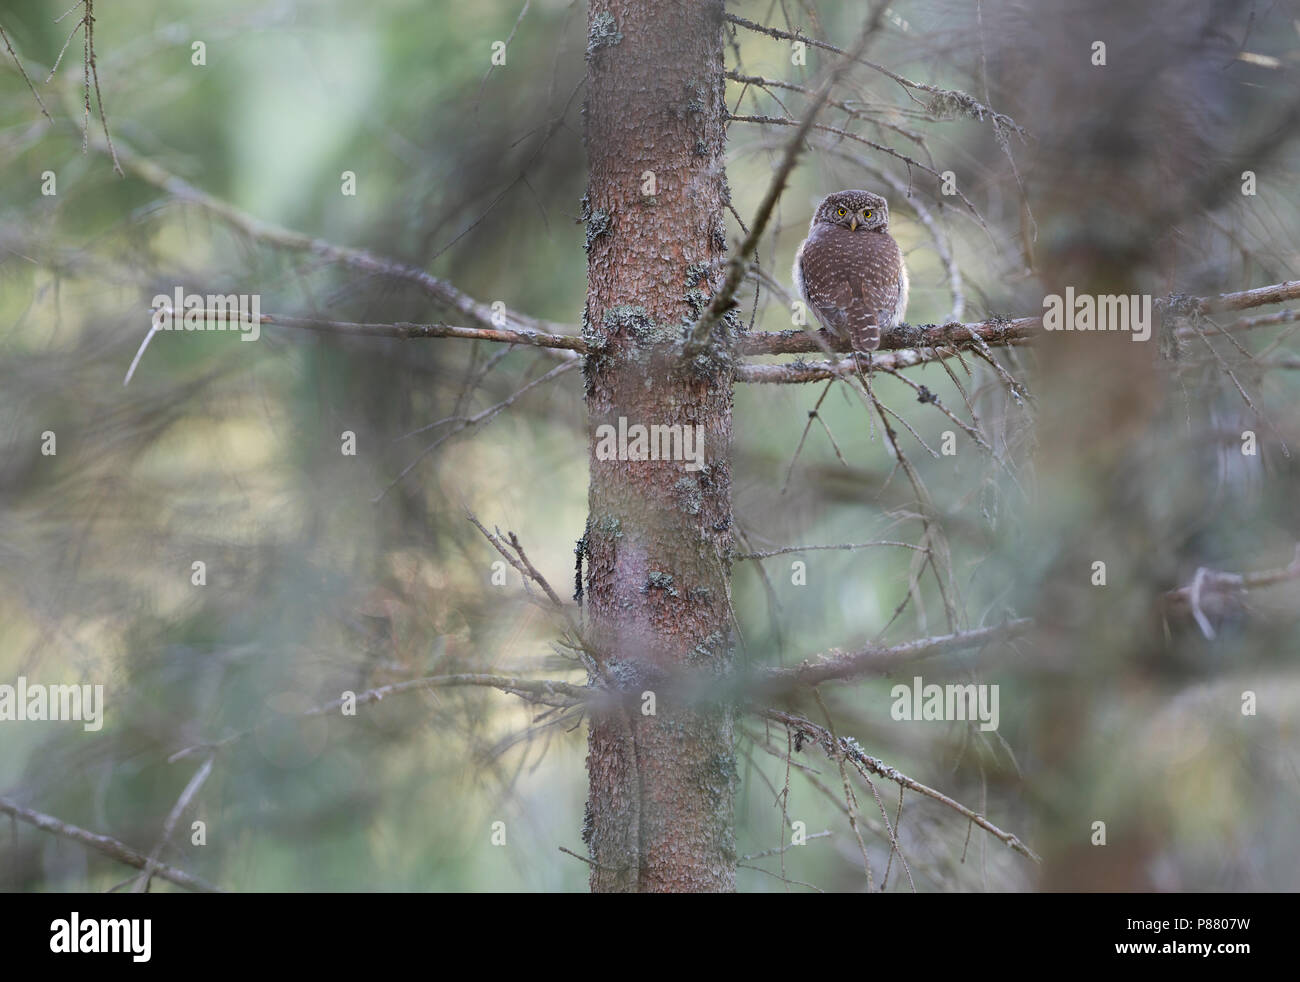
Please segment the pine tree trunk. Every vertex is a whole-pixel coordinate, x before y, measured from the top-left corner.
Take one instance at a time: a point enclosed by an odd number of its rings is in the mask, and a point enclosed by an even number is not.
[[[718,282],[726,252],[722,0],[590,0],[586,124],[589,179],[583,214],[587,224],[588,290],[583,330],[592,352],[586,363],[586,391],[591,441],[586,593],[588,629],[598,648],[599,684],[613,685],[629,696],[629,708],[592,714],[587,761],[590,785],[584,834],[594,861],[590,883],[594,891],[719,891],[735,889],[733,712],[727,707],[688,708],[667,693],[666,680],[678,669],[720,674],[731,663],[726,569],[732,539],[729,455],[732,377],[727,359],[709,355],[683,367],[679,355],[684,325],[694,320]],[[702,427],[704,467],[690,470],[682,460],[607,460],[598,451],[602,424],[618,429],[620,416],[628,425]],[[642,714],[644,692],[655,692],[655,715]]]

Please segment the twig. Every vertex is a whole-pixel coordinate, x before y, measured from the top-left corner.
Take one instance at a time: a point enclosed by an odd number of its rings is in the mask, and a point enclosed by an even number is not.
[[[578,366],[580,362],[576,359],[561,363],[543,375],[526,384],[503,400],[470,417],[451,417],[434,424],[451,422],[459,424],[437,440],[423,448],[382,491],[372,499],[372,503],[378,503],[399,483],[406,477],[423,458],[447,440],[466,429],[490,420],[511,405],[530,390]]]
[[[132,893],[145,893],[149,891],[150,882],[158,867],[158,861],[164,848],[168,845],[177,823],[193,798],[206,781],[211,772],[215,757],[209,756],[191,778],[165,820],[161,837],[148,859],[148,863],[142,875],[138,877]]]
[[[891,148],[839,127],[815,122],[811,128],[857,142],[904,162],[910,167],[914,167],[932,175],[942,181],[942,174],[934,168]],[[728,120],[762,125],[803,126],[799,120],[769,116],[737,115],[728,114]],[[982,227],[988,230],[983,218],[968,197],[959,189],[957,193],[959,197]]]
[[[1004,831],[979,814],[939,791],[911,778],[884,762],[865,753],[849,737],[838,740],[838,751],[874,773],[943,804],[996,837],[1015,851],[1037,863],[1041,862],[1040,857],[1030,849],[1014,834]],[[817,740],[829,756],[837,752],[830,731],[804,718],[778,710],[766,709],[759,711],[760,715],[801,731]]]
[[[496,329],[503,327],[524,333],[529,332],[561,333],[564,326],[530,317],[508,309],[499,312],[462,292],[449,282],[434,276],[423,269],[380,256],[366,250],[342,246],[259,219],[210,194],[199,189],[123,144],[118,144],[117,155],[123,167],[137,177],[167,192],[177,199],[203,208],[251,238],[281,248],[309,252],[331,261],[368,273],[411,282],[428,296],[485,327]],[[107,152],[108,147],[91,143],[94,148]],[[498,323],[504,317],[505,325]]]
[[[783,850],[782,848],[775,848],[739,857],[743,861],[749,861],[780,854]],[[809,841],[832,836],[834,832],[826,830],[821,832],[810,834],[805,836],[805,841]]]
[[[36,101],[42,113],[48,121],[53,122],[53,119],[45,106],[26,71],[19,57],[13,48],[1,25],[0,27],[0,38],[4,43],[14,63]]]
[[[982,119],[988,115],[994,122],[1022,134],[1024,130],[1010,117],[995,111],[963,92],[945,89],[924,83],[915,82],[881,65],[862,58],[860,52],[850,53],[830,43],[803,35],[765,26],[732,14],[724,14],[724,20],[750,30],[778,39],[804,42],[808,45],[830,51],[858,62],[886,76],[905,88],[925,92],[935,97],[926,108],[932,117],[941,116],[940,109],[958,110],[976,119]]]
[[[1188,608],[1207,640],[1215,640],[1215,632],[1203,610],[1202,604],[1207,595],[1239,595],[1251,590],[1292,581],[1300,580],[1300,543],[1297,543],[1294,559],[1288,566],[1250,573],[1237,573],[1216,571],[1205,567],[1198,568],[1190,584],[1167,592],[1163,596],[1166,605],[1172,609]]]
[[[879,540],[861,543],[845,543],[791,546],[769,551],[732,555],[733,560],[759,560],[787,554],[823,550],[854,550],[871,547],[888,546],[912,549],[922,552],[928,551],[923,547],[907,542],[887,540]]]
[[[43,830],[76,841],[117,861],[142,870],[146,869],[150,863],[149,858],[118,840],[108,836],[94,833],[51,816],[25,808],[4,798],[0,798],[0,811]],[[201,892],[220,893],[224,891],[202,879],[170,865],[160,863],[155,866],[153,874],[185,888]]]
[[[391,695],[444,687],[491,687],[519,697],[529,702],[565,708],[585,700],[590,694],[590,690],[567,683],[550,680],[536,680],[479,674],[456,674],[422,678],[394,683],[356,694],[355,705],[359,706],[379,701]],[[222,751],[252,735],[255,731],[250,729],[235,733],[216,741],[198,744],[178,750],[169,756],[168,762],[173,763],[196,753]],[[326,715],[340,709],[347,700],[340,698],[289,717],[293,719],[307,719]]]
[[[873,880],[870,862],[866,847],[858,827],[859,818],[856,797],[852,789],[845,764],[847,750],[835,735],[831,716],[819,692],[814,689],[814,697],[826,718],[830,736],[827,746],[829,754],[837,765],[842,779],[845,801],[847,807],[850,826],[858,843],[863,860],[868,892],[872,890]]]
[[[811,663],[806,661],[796,668],[766,668],[763,673],[766,685],[775,685],[775,691],[764,688],[763,692],[782,691],[794,685],[816,686],[829,681],[843,681],[871,674],[884,674],[919,660],[947,652],[1009,640],[1024,635],[1033,625],[1033,619],[1021,618],[998,625],[914,640],[889,647],[870,646],[850,653],[836,653]]]

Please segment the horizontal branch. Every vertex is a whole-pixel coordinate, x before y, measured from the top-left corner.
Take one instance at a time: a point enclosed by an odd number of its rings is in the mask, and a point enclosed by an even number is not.
[[[884,674],[919,660],[943,653],[1013,639],[1026,633],[1032,627],[1033,619],[1021,618],[1000,625],[920,639],[888,647],[870,646],[850,653],[837,653],[814,662],[806,662],[794,668],[768,668],[762,675],[761,691],[766,695],[801,685],[815,686],[830,681],[844,681],[870,674]]]
[[[1201,313],[1212,313],[1222,311],[1245,309],[1286,302],[1291,300],[1300,299],[1300,280],[1292,280],[1276,284],[1238,292],[1221,294],[1214,297],[1198,298],[1197,307]]]
[[[94,833],[51,816],[25,808],[4,798],[0,798],[0,812],[41,829],[77,842],[126,865],[142,870],[151,867],[150,858],[112,837]],[[191,890],[210,893],[225,892],[202,879],[170,865],[154,862],[152,866],[152,875],[164,879]]]
[[[827,361],[796,361],[792,363],[750,363],[737,366],[735,377],[737,382],[783,384],[804,383],[843,377],[857,377],[861,369],[851,357]],[[904,349],[883,354],[873,353],[870,365],[877,371],[890,373],[951,357],[956,354],[957,348],[927,348],[923,349]],[[1032,338],[1008,340],[1004,346],[1017,346],[1031,344]]]
[[[536,331],[526,328],[511,329],[501,328],[475,328],[438,323],[426,324],[406,322],[384,323],[357,323],[278,315],[261,315],[262,322],[328,333],[382,336],[401,338],[452,338],[570,350],[581,353],[586,351],[586,344],[579,336]]]
[[[922,552],[929,551],[924,547],[905,542],[890,540],[878,540],[862,543],[842,543],[792,546],[768,551],[733,555],[734,560],[759,560],[783,555],[813,551],[836,550],[851,551],[864,548],[887,546],[906,548]]]
[[[452,338],[543,347],[585,353],[587,345],[579,336],[541,332],[525,328],[513,330],[499,327],[485,328],[457,326],[440,323],[387,322],[380,323],[343,321],[269,313],[263,313],[252,319],[263,325],[276,325],[333,334],[411,339],[422,338]],[[235,310],[212,308],[177,313],[177,319],[186,316],[200,317],[205,320],[234,325],[246,324],[250,321]],[[173,331],[181,332],[183,328],[177,327]]]
[[[530,702],[565,708],[583,701],[590,695],[590,690],[564,682],[545,680],[536,680],[480,674],[456,674],[428,677],[394,683],[356,694],[355,705],[360,706],[379,701],[391,695],[448,687],[490,687],[518,696]],[[167,760],[172,763],[198,753],[220,751],[251,736],[255,731],[250,729],[238,732],[216,741],[194,745],[175,752]],[[289,717],[293,719],[306,719],[322,716],[337,711],[344,705],[345,699],[340,698]]]
[[[980,344],[998,345],[1036,337],[1043,333],[1041,316],[1012,319],[994,318],[980,322],[917,326],[899,324],[882,332],[879,351],[945,347],[971,347]],[[815,331],[794,329],[778,332],[753,332],[740,335],[738,351],[744,355],[809,353],[827,350],[846,353],[853,351],[850,341],[823,329]]]
[[[1300,308],[1291,308],[1269,314],[1240,318],[1229,324],[1223,325],[1221,329],[1210,327],[1203,328],[1203,334],[1210,335],[1225,333],[1235,333],[1260,327],[1273,326],[1300,321]]]
[[[873,367],[888,372],[946,358],[956,351],[973,347],[1012,346],[1029,343],[1045,336],[1041,316],[1010,319],[994,318],[980,322],[919,326],[900,324],[883,332],[879,349],[870,356]],[[807,353],[817,351],[850,352],[851,342],[825,331],[790,330],[777,332],[753,332],[742,335],[738,343],[739,352],[746,355]],[[756,383],[803,383],[857,374],[853,358],[776,364],[747,364],[737,367],[736,381]],[[1243,291],[1187,300],[1164,298],[1158,304],[1205,313],[1246,309],[1300,299],[1300,279]],[[1200,328],[1199,334],[1233,333],[1300,320],[1300,311],[1286,310],[1275,313],[1243,318],[1217,328],[1210,326]],[[1178,338],[1196,337],[1196,329],[1184,327],[1177,330]]]

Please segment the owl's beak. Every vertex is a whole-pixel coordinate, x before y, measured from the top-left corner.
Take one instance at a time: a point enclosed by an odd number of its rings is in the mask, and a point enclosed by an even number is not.
[[[851,231],[856,231],[858,224],[858,220],[856,215],[851,220]]]

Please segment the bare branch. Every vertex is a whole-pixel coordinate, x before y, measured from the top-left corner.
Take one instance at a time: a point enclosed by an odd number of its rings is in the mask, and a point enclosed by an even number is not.
[[[109,836],[94,833],[51,816],[25,808],[4,798],[0,798],[0,812],[41,829],[77,842],[122,863],[143,870],[150,866],[150,859],[124,843]],[[202,879],[170,865],[158,863],[154,866],[153,875],[198,892],[219,893],[224,891]]]
[[[495,688],[534,703],[566,708],[586,699],[590,693],[586,689],[567,683],[549,680],[536,680],[480,674],[455,674],[414,679],[378,687],[355,695],[355,705],[359,706],[379,701],[391,695],[449,687],[484,687]],[[199,752],[216,753],[251,736],[255,730],[244,730],[212,742],[198,744],[178,750],[168,757],[168,762],[173,763]],[[340,709],[348,699],[340,698],[294,715],[289,718],[306,719],[328,715]]]
[[[843,681],[870,674],[884,674],[919,660],[943,653],[1008,640],[1025,634],[1033,625],[1032,618],[1019,618],[999,625],[919,639],[890,647],[871,646],[852,652],[835,652],[812,663],[806,661],[796,668],[770,668],[765,671],[763,691],[767,694],[800,685],[814,686],[830,681]]]
[[[19,57],[13,48],[1,25],[0,27],[0,37],[13,60],[15,66],[24,80],[36,101],[42,113],[48,121],[54,122],[45,106],[26,71]]]
[[[890,546],[911,549],[924,552],[926,548],[912,544],[899,541],[879,540],[862,543],[850,543],[792,546],[770,551],[735,555],[731,558],[738,560],[759,560],[787,554],[821,550],[855,550],[865,548],[883,546]]]
[[[796,384],[840,378],[854,378],[860,369],[851,358],[828,361],[807,362],[802,360],[781,364],[748,363],[737,367],[735,377],[738,382],[776,384]],[[902,369],[961,356],[957,348],[900,349],[882,354],[872,352],[872,365],[876,370],[893,373]],[[1008,339],[1005,346],[1018,346],[1032,343],[1032,338]]]
[[[1211,313],[1230,310],[1237,310],[1281,303],[1300,298],[1300,280],[1292,280],[1276,284],[1238,292],[1222,294],[1212,297],[1198,299],[1197,304],[1200,313]]]
[[[816,700],[827,720],[828,738],[825,745],[829,756],[837,765],[841,777],[850,825],[860,849],[864,864],[868,893],[872,890],[873,880],[868,853],[859,828],[859,815],[856,798],[850,782],[845,762],[848,757],[848,749],[847,742],[841,742],[835,733],[831,716],[820,694],[813,690]]]
[[[453,338],[549,348],[585,353],[586,345],[582,338],[575,335],[538,332],[527,329],[480,328],[457,326],[440,323],[393,322],[389,323],[362,323],[275,314],[259,314],[257,323],[284,326],[333,334],[386,337],[406,339],[427,338]],[[190,312],[207,320],[236,324],[249,323],[248,319],[241,319],[238,312],[219,309],[206,309]]]
[[[839,127],[814,122],[813,129],[855,141],[900,160],[907,164],[941,179],[942,175],[936,169],[900,152]],[[803,126],[799,120],[768,116],[737,115],[729,114],[727,118],[732,121],[771,125],[790,126]],[[962,191],[958,190],[958,196],[982,226],[987,227],[974,205]]]
[[[208,778],[213,767],[214,757],[210,755],[192,776],[165,820],[161,837],[148,859],[148,863],[142,875],[138,878],[132,892],[139,893],[147,893],[153,876],[157,872],[159,859],[163,850],[169,843],[177,822]]]
[[[895,371],[952,356],[961,349],[1027,344],[1044,336],[1041,316],[1010,319],[994,318],[980,322],[917,326],[899,324],[883,333],[879,350],[886,354],[873,353],[872,365],[886,371]],[[746,364],[737,367],[736,381],[758,383],[802,383],[856,375],[855,362],[851,359],[783,364]],[[823,330],[817,332],[793,330],[743,334],[737,344],[738,351],[747,355],[801,353],[828,349],[844,353],[850,350],[849,342]],[[1179,301],[1193,312],[1237,310],[1300,299],[1300,279],[1257,288],[1218,296]],[[1300,311],[1287,310],[1271,314],[1243,318],[1217,329],[1202,328],[1204,334],[1233,333],[1300,320]],[[1197,332],[1192,327],[1182,327],[1175,332],[1179,338],[1195,337]],[[1167,305],[1178,297],[1160,302]]]
[[[1005,344],[1016,339],[1035,338],[1043,333],[1041,315],[1014,319],[993,318],[980,322],[917,326],[900,324],[883,331],[879,351],[920,348],[947,347],[973,347],[979,341],[990,344]],[[837,352],[852,351],[850,342],[824,330],[809,332],[800,329],[777,332],[755,332],[742,335],[737,344],[738,351],[745,355],[806,353],[828,349]]]
[[[560,610],[566,610],[566,606],[549,583],[535,568],[524,552],[515,533],[508,532],[509,550],[498,529],[496,536],[487,530],[473,513],[469,511],[467,518],[489,541],[506,560],[518,571],[525,581],[531,580],[541,587],[554,607]]]
[[[559,364],[543,375],[529,382],[501,401],[472,416],[449,417],[414,432],[420,432],[431,427],[448,423],[455,424],[452,429],[427,446],[377,495],[372,499],[372,503],[377,503],[385,497],[389,491],[404,479],[424,457],[447,440],[466,429],[491,420],[532,389],[547,382],[579,365],[579,360],[575,359]]]
[[[915,780],[882,761],[867,754],[850,738],[833,739],[828,730],[802,717],[776,710],[766,709],[759,711],[759,715],[783,724],[814,738],[833,759],[837,755],[845,756],[870,772],[939,802],[950,808],[1002,841],[1016,852],[1037,863],[1041,862],[1040,857],[1030,849],[1014,834],[1004,831],[979,814],[939,791]]]
[[[905,88],[927,93],[933,97],[924,107],[933,118],[950,118],[959,114],[981,120],[988,116],[996,124],[1021,133],[1023,129],[1010,117],[995,111],[963,92],[913,81],[879,64],[862,58],[860,51],[851,53],[832,44],[798,33],[793,33],[759,24],[733,14],[724,14],[724,19],[738,26],[782,40],[801,41],[811,46],[830,51],[866,66],[886,76]]]

